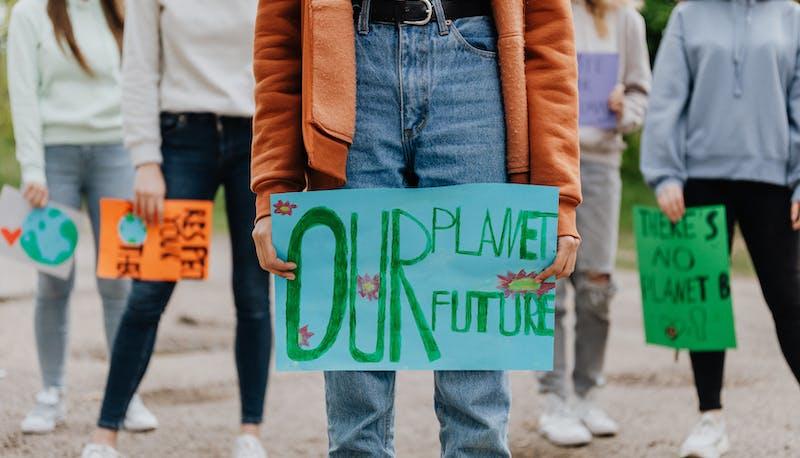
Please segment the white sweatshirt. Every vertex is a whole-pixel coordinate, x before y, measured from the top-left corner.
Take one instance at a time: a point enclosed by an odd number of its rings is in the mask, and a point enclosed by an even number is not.
[[[135,166],[150,162],[161,163],[159,112],[206,112],[220,115],[250,117],[254,114],[252,59],[257,0],[127,0],[126,5],[126,23],[123,64],[123,111],[125,144],[131,152]]]
[[[607,34],[603,37],[599,36],[594,21],[583,0],[573,0],[573,11],[576,47],[578,52],[599,53],[620,53],[620,66],[618,81],[625,86],[625,97],[623,114],[615,130],[605,130],[592,127],[580,127],[581,159],[591,161],[600,161],[616,165],[620,165],[622,152],[626,147],[621,135],[634,131],[642,126],[647,108],[652,77],[646,40],[644,19],[636,10],[628,5],[606,13]]]
[[[44,145],[72,145],[118,143],[122,140],[120,102],[120,59],[118,46],[108,26],[99,0],[69,0],[68,10],[76,41],[84,57],[95,75],[90,75],[81,68],[66,44],[62,47],[56,40],[52,24],[46,10],[47,0],[21,0],[13,7],[8,35],[7,74],[17,158],[21,165],[23,183],[45,183]]]

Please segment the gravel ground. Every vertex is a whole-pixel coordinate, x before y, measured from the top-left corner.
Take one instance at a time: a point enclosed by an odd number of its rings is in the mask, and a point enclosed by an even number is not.
[[[122,434],[120,448],[129,457],[226,457],[237,425],[238,400],[233,355],[233,306],[227,276],[230,267],[227,242],[221,238],[215,241],[210,282],[181,284],[162,323],[157,350],[141,391],[146,402],[158,416],[162,426],[157,432],[141,435]],[[619,437],[594,441],[589,447],[564,450],[551,447],[535,432],[541,405],[532,373],[512,374],[514,400],[509,437],[514,457],[675,457],[677,448],[696,418],[694,393],[686,354],[675,364],[672,351],[644,345],[636,274],[624,271],[617,276],[623,286],[613,308],[613,326],[607,366],[608,385],[598,396],[624,427]],[[102,335],[100,303],[94,290],[90,249],[83,243],[79,253],[79,278],[71,312],[72,330],[68,372],[68,422],[53,435],[33,437],[20,435],[17,425],[29,407],[39,384],[32,325],[32,297],[35,277],[33,271],[0,259],[0,374],[0,424],[0,457],[76,457],[90,432],[98,411],[107,365]],[[800,393],[781,356],[770,319],[755,280],[741,276],[734,281],[737,327],[740,349],[729,354],[724,400],[733,448],[730,457],[800,457]],[[271,457],[324,457],[327,442],[321,374],[274,373],[271,379],[263,438]],[[397,402],[397,451],[399,457],[436,457],[438,453],[437,423],[432,408],[432,374],[415,372],[399,374]]]

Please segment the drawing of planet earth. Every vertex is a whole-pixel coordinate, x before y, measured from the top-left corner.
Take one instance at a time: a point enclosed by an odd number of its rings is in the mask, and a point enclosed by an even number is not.
[[[128,213],[120,219],[118,226],[118,233],[121,241],[128,245],[137,246],[142,245],[145,241],[147,233],[147,229],[145,224],[142,219],[132,213]]]
[[[20,244],[24,252],[34,261],[41,264],[53,266],[60,265],[72,257],[78,242],[78,231],[74,222],[61,210],[51,207],[45,207],[32,210],[23,223]]]

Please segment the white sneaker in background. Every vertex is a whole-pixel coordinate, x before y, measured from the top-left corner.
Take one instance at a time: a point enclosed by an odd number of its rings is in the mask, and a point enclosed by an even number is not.
[[[592,439],[592,434],[583,424],[578,416],[574,413],[563,399],[554,394],[547,394],[544,413],[539,417],[539,432],[549,441],[555,445],[560,446],[577,446],[589,444]]]
[[[250,434],[242,434],[237,437],[234,444],[232,458],[266,458],[267,454],[258,438]]]
[[[2,379],[6,377],[7,373],[4,369],[0,369],[0,379]]]
[[[134,395],[129,404],[125,419],[122,427],[127,431],[132,432],[146,432],[154,430],[158,428],[159,424],[157,419],[152,412],[149,411],[138,394]]]
[[[21,423],[21,429],[24,434],[44,434],[54,431],[57,425],[63,422],[66,413],[60,388],[50,387],[37,394],[36,399],[36,404]]]
[[[690,434],[681,447],[680,456],[684,458],[690,457],[695,458],[718,458],[729,450],[729,440],[726,431],[725,423],[721,411],[703,413],[699,422],[695,425]]]
[[[123,456],[113,448],[107,445],[93,444],[87,444],[82,451],[81,458],[120,458]]]
[[[580,419],[589,431],[595,436],[606,437],[616,435],[619,431],[619,426],[611,417],[590,398],[578,398],[575,409]]]

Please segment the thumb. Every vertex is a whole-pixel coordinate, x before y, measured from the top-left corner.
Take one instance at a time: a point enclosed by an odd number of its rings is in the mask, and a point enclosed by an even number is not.
[[[791,207],[791,218],[792,222],[797,222],[800,217],[800,202],[794,202]]]

